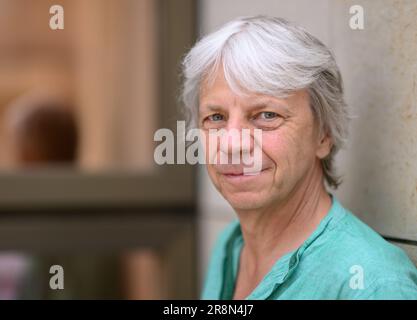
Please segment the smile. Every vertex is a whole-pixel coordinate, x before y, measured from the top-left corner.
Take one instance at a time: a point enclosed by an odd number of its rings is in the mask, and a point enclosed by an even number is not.
[[[258,172],[248,173],[221,173],[221,175],[224,179],[226,181],[230,183],[235,184],[247,183],[258,178],[263,175],[268,171],[270,170],[270,168],[266,168]]]

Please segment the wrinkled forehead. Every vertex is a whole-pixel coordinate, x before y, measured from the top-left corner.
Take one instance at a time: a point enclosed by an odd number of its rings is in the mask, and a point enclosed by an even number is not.
[[[214,109],[220,109],[238,105],[247,109],[252,109],[272,106],[277,107],[288,113],[296,110],[293,109],[305,102],[309,103],[309,96],[307,90],[303,89],[297,90],[282,96],[276,96],[260,92],[251,91],[240,86],[238,91],[235,89],[226,78],[223,71],[220,69],[216,73],[212,74],[210,78],[206,77],[203,81],[200,87],[199,104],[199,110]]]
[[[200,85],[199,92],[199,98],[200,102],[214,97],[225,96],[233,97],[237,99],[254,100],[259,99],[263,97],[267,97],[268,95],[263,93],[254,91],[249,88],[244,87],[244,86],[235,80],[230,78],[225,75],[224,71],[220,68],[215,72],[211,72],[203,77]]]

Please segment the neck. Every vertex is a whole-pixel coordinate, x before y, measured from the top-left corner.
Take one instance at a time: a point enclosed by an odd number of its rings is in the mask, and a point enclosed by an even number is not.
[[[331,199],[324,187],[322,169],[318,166],[314,166],[305,179],[296,187],[286,199],[274,204],[269,207],[251,211],[243,211],[237,212],[240,221],[244,242],[244,246],[242,256],[247,259],[249,268],[255,273],[263,267],[268,269],[278,258],[287,253],[298,248],[318,226],[320,222],[328,212],[331,206]]]

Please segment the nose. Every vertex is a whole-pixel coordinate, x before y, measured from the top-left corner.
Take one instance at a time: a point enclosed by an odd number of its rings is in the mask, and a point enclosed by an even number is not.
[[[244,122],[238,119],[229,119],[226,127],[220,133],[219,151],[224,159],[227,155],[228,162],[229,164],[230,158],[233,164],[241,164],[243,155],[252,153],[254,144],[251,130]]]

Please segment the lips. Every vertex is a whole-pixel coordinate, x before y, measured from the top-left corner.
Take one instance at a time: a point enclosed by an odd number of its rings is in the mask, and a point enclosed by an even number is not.
[[[219,165],[217,166],[216,167],[216,171],[220,174],[227,176],[233,177],[246,176],[255,176],[268,169],[267,167],[254,171],[254,168],[250,167],[246,167],[229,165]]]
[[[250,172],[246,173],[240,172],[239,173],[235,172],[229,173],[231,172],[226,172],[221,174],[220,176],[223,181],[235,189],[240,190],[252,190],[266,174],[271,168],[266,168],[258,172]]]
[[[244,173],[244,168],[243,166],[225,165],[219,165],[215,166],[217,172],[224,175],[230,175],[232,176],[236,175],[236,176],[245,174]]]

